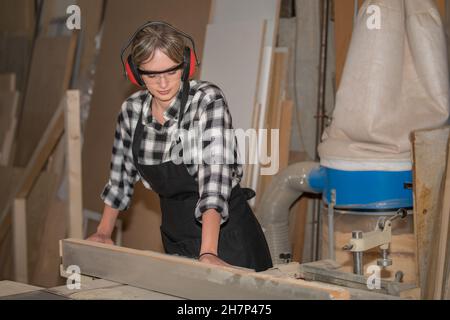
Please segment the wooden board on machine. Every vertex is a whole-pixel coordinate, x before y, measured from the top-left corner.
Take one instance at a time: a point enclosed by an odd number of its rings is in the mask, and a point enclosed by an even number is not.
[[[245,271],[235,268],[216,266],[212,267],[196,260],[146,251],[137,250],[72,239],[66,239],[61,242],[61,255],[64,269],[73,264],[78,265],[85,275],[93,276],[108,280],[131,285],[146,289],[161,292],[186,299],[329,299],[350,299],[349,291],[335,286],[282,277],[278,277],[268,274]]]

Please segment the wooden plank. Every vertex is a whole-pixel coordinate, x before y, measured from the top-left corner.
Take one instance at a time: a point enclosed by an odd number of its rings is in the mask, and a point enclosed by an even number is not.
[[[450,249],[449,234],[450,212],[450,151],[450,143],[447,148],[447,157],[445,173],[443,177],[443,186],[440,198],[441,205],[439,214],[435,223],[435,231],[433,234],[433,250],[431,267],[428,271],[429,286],[434,289],[433,299],[443,299],[444,297],[447,281],[446,281],[449,276],[449,270],[448,268],[450,256],[448,254]]]
[[[14,275],[13,246],[13,240],[11,226],[11,214],[9,211],[2,224],[0,224],[0,279],[13,279]],[[6,204],[6,202],[19,180],[22,173],[22,169],[18,168],[6,167],[0,166],[0,181],[2,182],[0,185],[0,213]]]
[[[183,299],[176,297],[153,291],[143,289],[127,285],[120,285],[120,286],[105,288],[95,289],[71,294],[70,297],[71,299],[80,300],[88,300],[92,299],[97,300],[183,300]]]
[[[82,196],[82,180],[81,157],[81,137],[80,114],[80,98],[79,91],[67,91],[67,101],[65,113],[65,126],[66,148],[66,165],[68,184],[68,193],[69,191],[68,204],[69,221],[68,228],[68,236],[72,238],[83,238],[83,219]]]
[[[46,291],[52,293],[60,295],[77,300],[124,300],[180,300],[181,298],[153,291],[147,290],[102,279],[85,280],[81,279],[80,285],[81,289],[68,289],[66,285],[47,289]]]
[[[12,220],[13,235],[13,239],[14,271],[14,279],[19,282],[28,283],[28,257],[27,244],[26,203],[26,199],[21,198],[17,198],[14,200]]]
[[[422,293],[423,297],[432,297],[433,293],[426,290],[428,282],[427,276],[430,265],[430,260],[433,244],[432,239],[434,231],[434,227],[440,212],[439,201],[442,179],[445,170],[447,147],[450,130],[449,126],[440,129],[430,130],[422,130],[414,132],[412,136],[413,173],[414,211],[414,230],[416,241],[417,276],[418,286],[422,288]]]
[[[290,123],[290,117],[288,123],[282,121],[286,121],[286,119],[281,120],[282,111],[290,111],[283,108],[282,101],[285,95],[286,88],[287,66],[289,56],[286,48],[277,48],[274,53],[274,61],[272,67],[272,78],[269,95],[269,102],[267,111],[267,115],[264,127],[268,129],[268,150],[272,150],[272,144],[270,132],[271,129],[279,130],[279,144],[276,148],[279,156],[279,170],[281,170],[287,166],[287,159],[289,150],[290,132],[291,128]],[[269,175],[260,176],[256,202],[259,203],[260,198],[271,181],[273,176]],[[283,150],[281,147],[286,145],[287,142],[287,150]],[[261,168],[269,167],[269,165],[262,165]],[[288,138],[284,133],[288,130]],[[290,110],[292,113],[292,105]],[[287,137],[288,141],[285,141],[284,141]],[[285,152],[288,154],[281,154]]]
[[[3,220],[9,210],[10,207],[13,203],[14,198],[26,198],[41,170],[62,134],[64,129],[64,112],[67,96],[64,96],[61,102],[43,136],[41,141],[37,146],[28,164],[25,169],[21,179],[8,199],[0,215],[0,226],[3,222]]]
[[[69,37],[46,37],[37,39],[34,47],[28,82],[29,84],[24,99],[24,104],[20,119],[19,128],[17,138],[17,150],[14,160],[14,165],[25,167],[30,159],[35,147],[43,135],[58,106],[61,99],[68,87],[71,75],[76,42],[76,36]]]
[[[47,224],[49,223],[52,229],[56,230],[60,229],[65,230],[65,224],[59,224],[59,220],[55,218],[50,222],[48,218],[52,204],[56,196],[57,191],[61,181],[61,176],[52,172],[42,171],[36,181],[26,200],[27,204],[26,217],[27,240],[28,282],[30,284],[46,287],[44,283],[35,282],[34,275],[41,259],[45,259],[46,255],[40,249],[42,245],[47,246],[46,250],[50,250],[50,243],[43,244],[43,240],[45,240],[49,231]],[[58,213],[62,216],[66,212],[62,210]],[[52,269],[48,268],[46,271],[50,273]],[[53,241],[57,242],[58,238]],[[55,263],[58,264],[57,260]]]
[[[16,91],[16,74],[14,73],[2,73],[4,74],[0,74],[0,91],[2,92],[6,91],[13,92],[11,91]]]
[[[43,231],[40,240],[35,249],[36,253],[39,257],[34,267],[31,271],[30,278],[30,283],[47,288],[61,285],[65,283],[61,277],[59,268],[60,264],[59,243],[60,240],[65,238],[66,234],[67,216],[67,203],[57,198],[54,198],[49,207],[45,222],[43,224]]]
[[[5,281],[0,281],[0,297],[4,297],[8,296],[13,295],[41,290],[44,288],[42,288],[21,283],[8,280],[3,280]]]
[[[148,290],[156,291],[188,299],[331,299],[349,299],[348,291],[337,287],[299,280],[274,277],[270,275],[244,271],[234,268],[208,265],[195,260],[148,251],[143,251],[96,243],[83,240],[68,239],[61,241],[62,261],[64,269],[71,264],[80,266],[82,274],[131,285]]]
[[[8,165],[10,157],[14,135],[16,128],[16,119],[17,111],[19,100],[19,92],[0,92],[0,165]]]

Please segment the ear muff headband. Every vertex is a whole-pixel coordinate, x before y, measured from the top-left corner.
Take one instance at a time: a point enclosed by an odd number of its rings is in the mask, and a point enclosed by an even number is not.
[[[138,33],[145,28],[152,25],[164,25],[172,29],[190,41],[193,51],[189,47],[185,47],[184,54],[184,61],[185,67],[183,71],[182,80],[184,81],[193,76],[197,68],[200,64],[198,57],[196,53],[195,43],[192,37],[180,30],[165,22],[161,21],[149,21],[138,28],[130,38],[122,49],[120,57],[123,68],[124,76],[130,80],[134,84],[140,86],[145,86],[145,84],[138,69],[134,64],[131,58],[130,54],[124,63],[124,55],[126,51]]]

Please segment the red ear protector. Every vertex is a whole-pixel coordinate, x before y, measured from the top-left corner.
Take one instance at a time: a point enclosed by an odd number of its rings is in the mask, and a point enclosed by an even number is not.
[[[184,82],[193,76],[197,68],[200,64],[196,53],[194,41],[192,37],[169,24],[165,22],[159,21],[149,21],[137,29],[128,41],[121,51],[121,56],[120,56],[123,68],[124,74],[132,83],[138,86],[144,87],[145,84],[142,78],[142,74],[132,60],[131,53],[124,62],[124,56],[125,52],[132,42],[138,33],[145,28],[152,25],[158,25],[156,24],[164,25],[172,29],[178,33],[182,36],[188,39],[191,43],[193,51],[189,46],[184,47],[183,60],[183,66],[182,81]]]

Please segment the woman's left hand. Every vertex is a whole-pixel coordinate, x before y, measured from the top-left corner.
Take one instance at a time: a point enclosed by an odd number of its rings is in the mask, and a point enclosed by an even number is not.
[[[232,267],[233,266],[229,264],[224,261],[218,257],[214,255],[209,254],[205,254],[200,257],[199,261],[210,264],[222,266]]]

